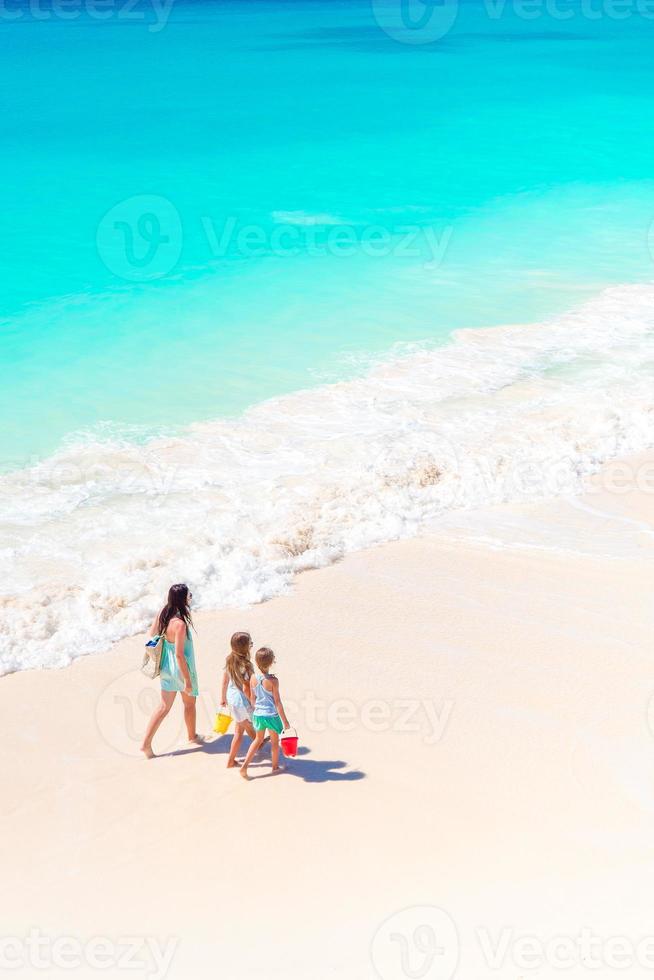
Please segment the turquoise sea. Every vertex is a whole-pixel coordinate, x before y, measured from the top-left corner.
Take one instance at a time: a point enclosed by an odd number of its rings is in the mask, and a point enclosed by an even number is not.
[[[493,475],[500,459],[569,460],[570,486],[611,454],[650,445],[652,225],[654,220],[653,17],[646,1],[352,0],[169,2],[7,2],[0,17],[2,129],[0,164],[0,363],[1,552],[9,570],[1,593],[11,614],[0,654],[2,668],[62,664],[140,627],[170,577],[193,579],[202,605],[257,601],[286,587],[292,573],[369,543],[419,531],[447,507],[512,497],[491,479],[482,493],[465,468],[482,454]],[[444,473],[456,454],[458,493],[443,499]]]

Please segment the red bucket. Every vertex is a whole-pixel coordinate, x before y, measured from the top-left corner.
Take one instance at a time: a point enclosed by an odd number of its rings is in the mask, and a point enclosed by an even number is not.
[[[291,758],[296,757],[298,748],[298,738],[296,730],[293,728],[288,728],[283,731],[281,735],[281,747],[284,755]]]

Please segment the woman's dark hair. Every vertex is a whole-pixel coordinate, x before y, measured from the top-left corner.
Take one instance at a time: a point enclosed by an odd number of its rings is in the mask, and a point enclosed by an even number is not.
[[[183,620],[188,631],[193,625],[188,605],[190,593],[187,584],[180,583],[172,585],[169,590],[166,604],[162,609],[159,615],[158,622],[158,635],[165,633],[170,622],[174,618],[179,618]]]

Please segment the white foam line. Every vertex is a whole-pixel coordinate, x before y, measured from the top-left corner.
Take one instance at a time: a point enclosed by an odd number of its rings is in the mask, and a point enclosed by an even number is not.
[[[638,531],[650,537],[654,537],[654,529],[650,524],[645,521],[618,514],[612,511],[608,511],[592,506],[582,497],[570,498],[567,502],[574,508],[591,515],[596,516],[614,523],[624,524],[635,527]]]
[[[608,459],[645,450],[654,444],[651,364],[654,360],[654,286],[615,287],[565,315],[541,324],[459,332],[445,347],[416,349],[405,356],[378,362],[362,377],[291,394],[256,406],[241,417],[196,424],[181,435],[137,444],[126,439],[90,434],[34,467],[0,476],[0,552],[6,558],[0,600],[0,672],[41,665],[60,666],[143,628],[171,581],[187,580],[203,607],[244,606],[284,592],[297,571],[329,564],[349,551],[426,532],[447,512],[583,492],[586,479]]]

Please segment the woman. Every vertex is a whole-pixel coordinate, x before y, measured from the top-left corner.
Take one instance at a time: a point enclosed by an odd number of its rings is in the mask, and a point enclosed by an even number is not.
[[[177,693],[181,693],[184,706],[184,715],[189,741],[201,745],[202,740],[196,731],[196,699],[198,695],[198,686],[191,632],[192,622],[189,608],[192,596],[186,584],[174,584],[169,590],[167,602],[153,622],[148,636],[164,636],[161,660],[161,702],[151,717],[141,749],[147,758],[153,758],[152,739],[171,708]]]

